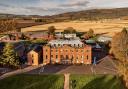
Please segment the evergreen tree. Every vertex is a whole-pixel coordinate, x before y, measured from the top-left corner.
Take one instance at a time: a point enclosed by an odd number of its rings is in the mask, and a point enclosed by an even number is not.
[[[3,53],[3,58],[2,56],[3,62],[4,66],[5,65],[17,67],[19,66],[19,58],[14,49],[13,44],[9,43],[7,43],[4,48]]]
[[[1,55],[0,53],[0,65],[3,65],[2,53]]]

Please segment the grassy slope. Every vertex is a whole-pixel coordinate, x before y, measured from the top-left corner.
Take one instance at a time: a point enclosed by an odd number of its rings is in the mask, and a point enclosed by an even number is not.
[[[18,75],[16,76],[10,77],[0,81],[0,89],[63,89],[64,79],[63,75]]]
[[[76,75],[71,75],[70,80],[71,81],[72,79],[72,84],[75,88],[72,89],[76,89],[125,89],[123,85],[122,83],[121,85],[120,79],[119,79],[116,77],[112,75],[94,75],[96,76],[88,75],[84,76],[86,75],[78,75],[80,76]],[[69,88],[71,89],[73,88]]]

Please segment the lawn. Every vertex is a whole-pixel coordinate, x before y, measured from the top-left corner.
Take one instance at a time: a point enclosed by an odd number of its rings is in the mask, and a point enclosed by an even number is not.
[[[111,75],[71,75],[70,78],[70,89],[125,89],[119,78],[115,76]]]
[[[64,76],[62,75],[15,75],[17,76],[13,76],[2,80],[0,80],[0,89],[63,89],[64,81]]]

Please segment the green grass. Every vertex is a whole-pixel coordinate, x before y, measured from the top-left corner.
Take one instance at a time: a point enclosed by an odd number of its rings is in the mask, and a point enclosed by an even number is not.
[[[121,84],[121,80],[119,79],[120,78],[112,75],[71,75],[70,78],[70,89],[125,89],[122,83]]]
[[[0,80],[0,89],[63,89],[64,81],[64,76],[62,75],[15,75],[17,76],[13,76],[2,80]]]

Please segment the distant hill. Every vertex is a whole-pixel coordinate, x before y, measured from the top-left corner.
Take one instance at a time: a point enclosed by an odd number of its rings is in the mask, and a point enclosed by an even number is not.
[[[120,18],[128,16],[128,8],[117,8],[113,9],[96,9],[88,10],[73,12],[69,12],[56,15],[48,16],[31,15],[22,15],[6,14],[0,14],[0,18],[30,18],[28,19],[35,18],[41,18],[47,20],[53,20],[50,22],[54,21],[58,21],[69,20],[94,20],[105,19],[109,19]]]
[[[0,13],[0,19],[10,19],[14,18],[27,19],[36,18],[40,18],[44,16],[34,15],[20,15],[10,14]]]
[[[94,20],[109,19],[114,19],[119,18],[128,19],[128,8],[117,8],[113,9],[96,9],[88,10],[73,12],[69,12],[56,15],[48,16],[31,15],[20,15],[8,14],[4,14],[0,13],[0,19],[13,19],[13,18],[17,19],[24,20],[24,23],[20,23],[18,24],[18,28],[22,28],[31,26],[35,25],[44,24],[58,22],[68,21],[77,20]],[[43,22],[38,22],[34,21],[37,19],[41,19],[42,21]],[[33,22],[28,23],[28,22],[26,23],[27,20],[31,20],[35,22],[31,23]]]
[[[112,19],[126,17],[128,16],[128,8],[117,8],[115,9],[95,9],[82,11],[74,12],[70,12],[57,15],[54,15],[49,18],[53,18],[57,20],[92,20],[107,19]]]

